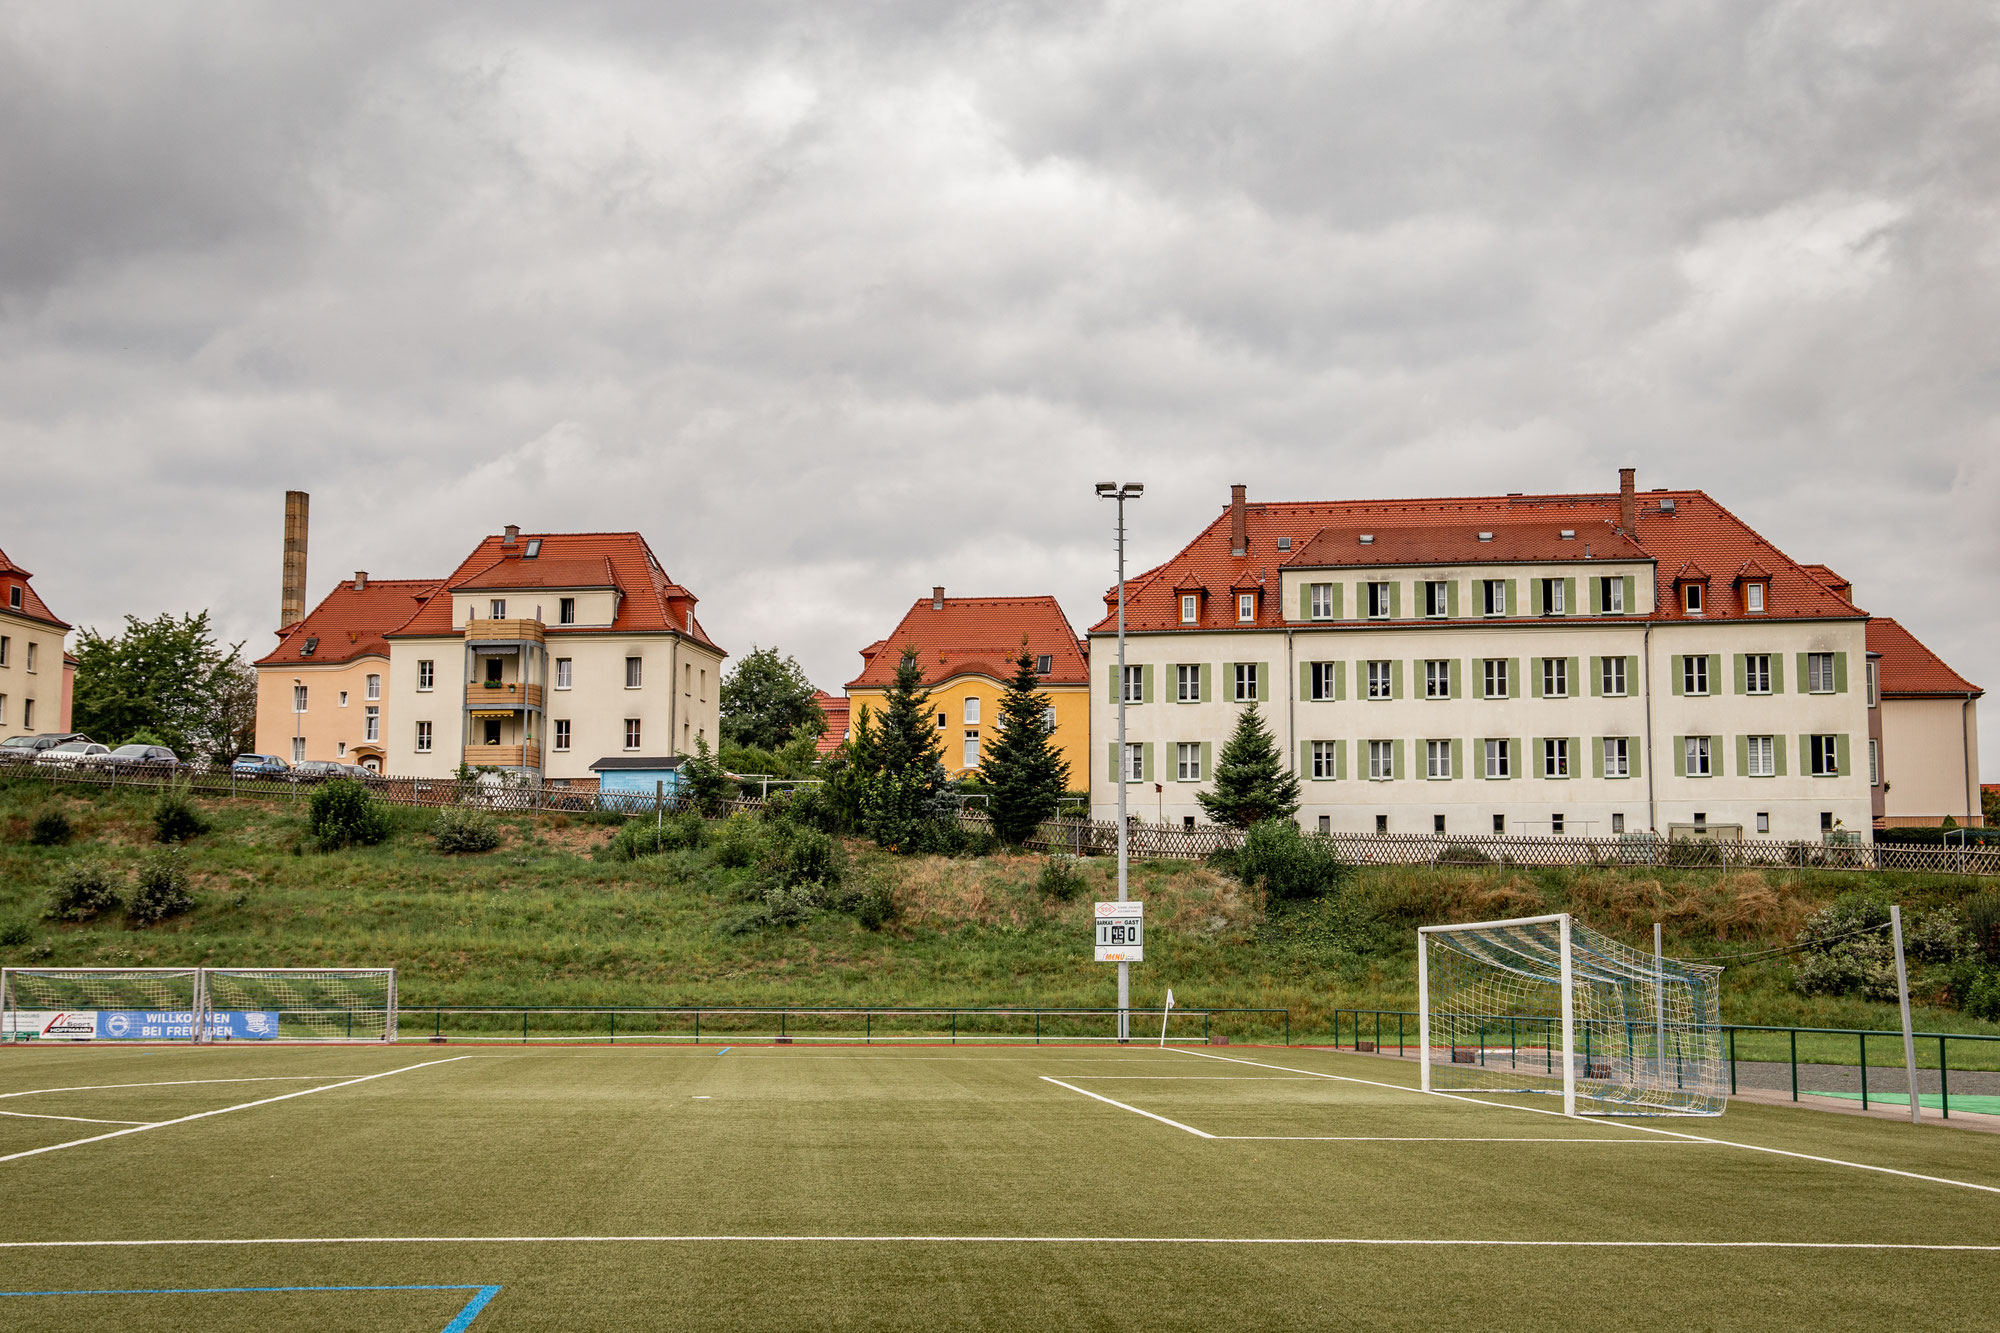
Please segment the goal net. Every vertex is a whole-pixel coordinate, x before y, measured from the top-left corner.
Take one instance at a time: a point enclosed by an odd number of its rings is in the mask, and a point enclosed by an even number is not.
[[[201,969],[0,968],[0,1041],[145,1042],[394,1042],[396,1038],[396,989],[394,969]]]
[[[1719,967],[1644,954],[1561,915],[1419,929],[1420,1048],[1424,1089],[1560,1095],[1565,1114],[1628,1115],[1721,1115],[1728,1087],[1719,1014]]]

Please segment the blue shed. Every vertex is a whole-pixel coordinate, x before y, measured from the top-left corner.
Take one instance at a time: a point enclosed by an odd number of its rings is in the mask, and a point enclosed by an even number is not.
[[[625,797],[625,804],[641,799],[650,800],[659,792],[671,801],[677,796],[680,783],[680,771],[688,756],[650,757],[621,755],[601,758],[589,767],[599,776],[599,795],[616,794]]]

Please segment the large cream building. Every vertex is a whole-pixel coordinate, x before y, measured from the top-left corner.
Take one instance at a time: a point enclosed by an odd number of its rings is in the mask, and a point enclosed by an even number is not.
[[[1254,702],[1302,781],[1301,824],[1312,830],[1425,834],[1609,834],[1627,832],[1814,838],[1835,830],[1867,836],[1872,824],[1867,614],[1700,491],[1637,491],[1629,469],[1615,493],[1399,501],[1249,504],[1238,486],[1228,507],[1177,556],[1127,582],[1128,666],[1118,675],[1114,589],[1091,636],[1093,813],[1112,817],[1120,781],[1137,818],[1203,823],[1197,802],[1242,708]],[[1118,695],[1127,699],[1128,746],[1121,755],[1115,740]]]

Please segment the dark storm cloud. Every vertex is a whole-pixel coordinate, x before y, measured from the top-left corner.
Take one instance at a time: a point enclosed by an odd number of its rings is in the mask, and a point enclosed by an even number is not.
[[[779,643],[835,687],[907,602],[938,581],[959,592],[1056,592],[1081,626],[1110,579],[1109,524],[1088,483],[1114,474],[1150,484],[1134,520],[1137,563],[1168,555],[1244,480],[1258,499],[1607,487],[1631,463],[1645,485],[1704,486],[1798,558],[1829,562],[1978,681],[2000,676],[2000,630],[1961,608],[1999,558],[1995,430],[1995,19],[1988,8],[1869,5],[779,5],[14,7],[0,22],[0,427],[12,504],[0,545],[32,568],[58,610],[84,623],[207,604],[260,649],[275,615],[280,490],[314,492],[313,597],[345,570],[437,574],[498,525],[643,529],[725,644]]]

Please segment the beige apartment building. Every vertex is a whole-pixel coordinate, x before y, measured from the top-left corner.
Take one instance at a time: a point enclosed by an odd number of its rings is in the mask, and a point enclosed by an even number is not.
[[[0,552],[0,738],[70,730],[74,664],[63,648],[70,625],[56,617],[32,586],[32,574]]]
[[[278,647],[255,663],[258,679],[256,750],[295,762],[325,760],[355,764],[380,772],[387,770],[387,709],[390,648],[386,635],[409,621],[437,587],[438,580],[380,580],[358,570],[351,580],[343,580],[308,614],[280,631]]]
[[[1959,826],[1983,825],[1978,762],[1977,702],[1984,692],[1960,675],[1893,618],[1876,618],[1869,623],[1870,703],[1880,714],[1869,756],[1869,772],[1878,796],[1878,815],[1886,826],[1936,826],[1949,817]]]
[[[1115,588],[1092,631],[1092,806],[1097,818],[1111,817],[1121,781],[1133,816],[1188,824],[1205,821],[1197,802],[1242,708],[1254,702],[1302,781],[1301,824],[1327,832],[1602,835],[1648,831],[1692,836],[1815,838],[1834,830],[1868,836],[1873,814],[1868,776],[1867,614],[1700,491],[1639,491],[1628,469],[1616,493],[1396,501],[1250,504],[1237,486],[1228,507],[1177,556],[1127,582],[1127,667],[1116,667]],[[1119,696],[1127,701],[1127,748],[1116,747]]]

